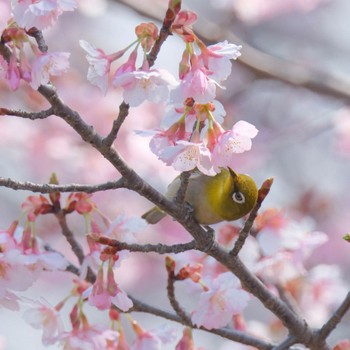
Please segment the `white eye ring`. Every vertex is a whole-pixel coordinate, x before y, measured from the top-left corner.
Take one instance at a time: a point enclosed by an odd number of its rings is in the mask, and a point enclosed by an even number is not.
[[[245,198],[243,194],[242,193],[242,192],[237,191],[239,192],[234,192],[232,196],[233,201],[235,201],[237,203],[241,204],[245,202]]]

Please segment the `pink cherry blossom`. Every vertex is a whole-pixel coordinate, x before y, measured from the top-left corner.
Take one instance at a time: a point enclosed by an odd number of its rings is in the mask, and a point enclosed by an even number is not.
[[[206,69],[198,64],[196,64],[186,73],[178,86],[172,91],[171,98],[172,102],[177,103],[181,103],[188,98],[193,98],[197,103],[201,103],[205,104],[213,101],[216,95],[216,87],[219,84],[214,80],[212,79]]]
[[[183,331],[183,335],[179,342],[177,344],[175,348],[175,350],[195,350],[194,341],[193,342],[192,332],[191,328],[186,327]]]
[[[31,308],[25,311],[23,315],[24,319],[34,328],[43,330],[42,341],[43,345],[48,345],[52,344],[56,342],[57,338],[63,331],[63,323],[60,316],[59,312],[53,307],[45,300],[41,299],[42,300],[32,301],[31,304]]]
[[[255,126],[245,121],[238,121],[232,128],[231,130],[228,130],[222,133],[219,137],[213,151],[213,159],[217,167],[222,167],[231,166],[232,159],[235,153],[240,153],[251,150],[252,143],[251,139],[257,135],[258,131]]]
[[[123,95],[125,102],[134,107],[139,105],[146,100],[157,103],[166,102],[169,96],[170,88],[175,84],[175,80],[170,73],[165,70],[149,69],[151,70],[137,70],[121,73],[117,72],[113,79],[113,86],[122,86],[124,90]]]
[[[54,52],[50,53],[43,53],[36,57],[32,63],[32,78],[31,85],[33,89],[38,89],[39,85],[46,84],[50,81],[50,76],[58,76],[62,74],[68,70],[69,66],[69,60],[70,53],[64,52]]]
[[[210,77],[215,80],[220,81],[226,80],[231,73],[232,64],[230,60],[236,59],[241,55],[240,51],[243,46],[232,44],[225,41],[207,47],[202,53],[200,57],[203,59],[205,65],[211,72]]]
[[[13,311],[18,311],[20,307],[19,300],[20,302],[20,298],[18,297],[13,293],[9,291],[5,291],[2,295],[0,294],[0,306]],[[1,293],[1,289],[0,292]],[[1,346],[0,348],[1,350]]]
[[[13,3],[13,11],[14,17],[17,22],[19,26],[29,29],[35,27],[41,30],[45,29],[52,26],[57,20],[60,15],[65,11],[73,11],[77,6],[77,2],[74,0],[14,0]]]
[[[271,285],[285,285],[289,281],[293,280],[301,276],[305,275],[306,271],[302,261],[294,259],[293,253],[285,251],[281,251],[271,256],[262,258],[254,265],[253,271],[259,276],[267,283]]]
[[[87,193],[81,192],[74,192],[69,195],[66,202],[65,206],[65,210],[68,212],[75,211],[80,214],[83,215],[91,213],[96,209],[96,205],[94,201],[91,199],[92,195]]]
[[[105,233],[109,237],[117,239],[125,242],[132,243],[136,243],[137,241],[134,234],[146,228],[147,224],[144,220],[139,217],[126,217],[123,213],[115,219],[109,223],[109,226]],[[118,261],[122,260],[119,257]]]
[[[132,321],[132,325],[137,336],[136,340],[132,345],[131,350],[162,350],[162,345],[170,342],[174,340],[174,329],[167,326],[160,327],[155,330],[145,330],[139,326],[139,325],[136,321]]]
[[[27,213],[27,219],[32,222],[34,222],[39,215],[44,214],[48,212],[52,209],[52,205],[49,202],[45,196],[41,195],[37,196],[33,195],[27,197],[25,201],[22,204],[22,210]]]
[[[343,339],[338,342],[337,343],[333,349],[334,350],[350,350],[350,340],[348,339]]]
[[[175,170],[184,171],[188,171],[193,169],[196,167],[202,172],[207,175],[212,176],[216,174],[212,166],[211,153],[203,142],[190,142],[182,140],[179,140],[174,147],[170,147],[166,149],[162,153],[159,158],[164,161],[168,165],[172,165]]]
[[[88,53],[86,56],[89,66],[87,78],[92,84],[98,86],[105,95],[108,87],[108,75],[110,71],[110,66],[111,62],[107,55],[106,55],[102,49],[96,48],[87,42],[88,41],[81,40],[79,42],[81,47]]]
[[[262,253],[266,256],[271,256],[277,253],[277,252],[286,250],[292,252],[297,257],[302,260],[309,256],[312,251],[319,246],[325,243],[328,239],[327,235],[323,232],[313,231],[308,221],[306,220],[299,222],[285,219],[285,220],[282,226],[266,226],[266,228],[262,229],[257,236],[257,240],[259,244]]]
[[[64,350],[79,350],[83,349],[100,350],[113,350],[118,348],[119,332],[97,325],[88,325],[80,329],[73,329],[72,331],[63,333],[60,337],[59,341],[63,347]]]
[[[1,280],[0,289],[0,299],[5,296],[7,291],[24,291],[28,289],[34,282],[37,278],[40,272],[38,269],[33,268],[32,264],[28,263],[27,257],[21,253],[18,249],[12,249],[4,253],[0,253],[0,276]]]
[[[198,304],[191,317],[193,323],[198,326],[202,326],[208,329],[218,328],[226,326],[232,319],[233,315],[241,313],[248,303],[249,298],[249,294],[240,288],[240,282],[232,273],[227,272],[221,274],[213,280],[206,281],[207,290],[203,291],[200,296]]]
[[[99,270],[94,285],[84,292],[84,297],[88,296],[89,304],[92,305],[101,310],[105,310],[109,308],[113,304],[123,311],[129,310],[133,305],[132,301],[127,295],[124,290],[119,287],[115,281],[114,276],[114,272],[110,264],[109,265],[107,271],[107,276],[105,281],[105,273],[102,266]]]
[[[305,277],[304,282],[300,289],[300,298],[298,301],[307,321],[311,323],[313,327],[321,327],[327,320],[336,307],[338,305],[342,302],[348,291],[348,286],[341,273],[339,266],[321,264],[312,268]]]

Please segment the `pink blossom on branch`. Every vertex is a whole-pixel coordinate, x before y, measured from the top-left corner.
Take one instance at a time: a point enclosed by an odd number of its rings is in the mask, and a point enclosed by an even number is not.
[[[171,95],[171,99],[173,103],[181,103],[188,98],[193,98],[195,102],[205,104],[214,100],[216,95],[216,86],[221,86],[210,76],[210,72],[204,67],[200,66],[200,63],[192,64],[191,69],[183,75],[179,85],[172,91]]]
[[[216,173],[213,168],[211,154],[209,150],[203,142],[192,142],[179,140],[174,147],[169,147],[161,154],[159,158],[164,161],[167,165],[171,165],[175,170],[182,171],[188,171],[193,169],[197,167],[203,173],[210,176],[214,176]]]
[[[252,143],[251,139],[255,137],[259,133],[255,126],[245,121],[239,121],[231,128],[233,129],[225,131],[219,136],[213,151],[213,160],[216,167],[223,167],[230,166],[233,159],[233,155],[237,153],[242,153],[251,149]]]
[[[87,324],[83,328],[79,329],[74,329],[69,332],[62,333],[58,340],[61,345],[62,345],[64,350],[79,350],[83,349],[100,350],[113,350],[118,349],[119,336],[118,332],[111,329],[106,328],[99,325],[92,325]]]
[[[109,76],[111,65],[111,63],[121,57],[125,53],[126,49],[122,50],[110,55],[108,55],[101,49],[93,46],[84,40],[80,40],[79,43],[80,45],[87,53],[86,57],[89,64],[87,79],[94,85],[100,88],[105,95],[106,91],[107,93]]]
[[[43,53],[36,57],[32,63],[32,70],[31,85],[33,89],[38,89],[40,85],[49,83],[50,76],[58,76],[62,74],[68,70],[69,66],[69,60],[70,53],[62,52],[53,52],[51,53]]]
[[[202,50],[200,57],[203,61],[206,68],[210,70],[211,74],[210,77],[215,80],[220,81],[226,80],[231,73],[232,65],[231,60],[235,60],[241,55],[240,51],[242,47],[241,45],[236,45],[225,41],[209,46]]]
[[[105,278],[105,273],[102,265],[97,274],[96,280],[92,287],[86,290],[83,297],[88,297],[89,303],[90,304],[101,310],[105,310],[110,308],[112,303],[120,309],[120,310],[125,311],[129,310],[133,305],[131,299],[127,296],[126,292],[119,287],[115,281],[114,274],[112,267],[112,263],[110,261],[107,271],[107,275]]]
[[[141,327],[136,321],[132,321],[132,325],[137,337],[135,341],[132,345],[131,350],[160,350],[163,348],[162,345],[173,341],[174,339],[174,330],[167,326],[160,327],[154,330],[146,330]]]
[[[229,272],[226,272],[221,274],[213,280],[211,279],[205,282],[207,287],[200,295],[198,304],[191,317],[193,323],[198,326],[202,326],[208,329],[218,328],[226,326],[232,319],[233,315],[241,313],[246,306],[250,298],[248,293],[241,289],[239,279]]]
[[[59,313],[57,309],[51,306],[46,300],[42,299],[43,300],[34,301],[30,302],[32,307],[24,312],[23,316],[26,321],[33,327],[37,329],[43,329],[42,342],[45,346],[52,344],[56,342],[58,336],[62,333],[64,329],[62,320]]]
[[[115,87],[119,86],[123,88],[123,97],[126,103],[133,107],[138,106],[146,100],[157,103],[165,103],[168,99],[170,90],[175,84],[175,80],[169,72],[165,70],[149,69],[141,70],[126,71],[122,72],[118,69],[113,79],[113,84]]]
[[[19,26],[28,29],[35,27],[41,30],[46,29],[54,25],[60,15],[65,11],[74,11],[77,6],[77,2],[74,0],[13,0],[13,11],[14,17]]]

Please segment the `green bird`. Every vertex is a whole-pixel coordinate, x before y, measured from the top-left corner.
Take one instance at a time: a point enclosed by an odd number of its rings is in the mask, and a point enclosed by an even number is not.
[[[250,176],[245,174],[238,174],[230,168],[222,168],[220,173],[214,176],[208,176],[198,171],[193,172],[190,177],[185,196],[185,201],[192,205],[194,217],[199,224],[208,225],[214,224],[223,221],[230,221],[239,219],[251,211],[256,203],[258,196],[258,189],[256,184]],[[167,215],[164,211],[157,207],[154,207],[141,216],[149,223],[154,224],[158,222]],[[169,186],[165,196],[169,199],[174,199],[179,188],[180,184],[180,178],[178,175]]]

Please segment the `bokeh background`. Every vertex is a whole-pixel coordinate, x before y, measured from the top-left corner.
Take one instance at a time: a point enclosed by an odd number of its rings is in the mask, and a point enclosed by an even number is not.
[[[341,237],[350,230],[350,78],[350,1],[343,0],[184,0],[182,7],[197,12],[199,19],[193,28],[205,42],[212,43],[225,40],[242,45],[242,56],[234,62],[232,74],[217,96],[228,112],[224,123],[228,127],[242,119],[254,124],[259,130],[251,151],[246,154],[237,156],[237,170],[251,174],[260,185],[266,177],[274,176],[276,182],[263,207],[283,208],[291,216],[311,222],[314,229],[325,232],[330,240],[315,252],[308,263],[310,267],[318,263],[340,265],[346,286],[349,279],[348,268],[349,246]],[[71,51],[71,68],[68,74],[54,80],[60,96],[101,134],[108,133],[122,99],[122,91],[115,89],[103,96],[97,88],[88,84],[86,80],[88,65],[78,41],[84,39],[108,53],[118,51],[134,40],[134,27],[141,22],[152,20],[158,24],[168,2],[159,0],[133,0],[129,1],[81,0],[79,10],[61,16],[56,26],[44,33],[50,50]],[[47,182],[52,172],[56,172],[61,183],[99,183],[118,178],[119,174],[95,151],[81,141],[64,122],[55,117],[40,121],[31,121],[13,117],[2,117],[0,121],[0,176],[22,181]],[[163,191],[177,172],[158,161],[148,148],[148,139],[139,136],[133,131],[158,127],[164,113],[164,107],[145,102],[139,107],[131,109],[116,143],[117,148],[128,163],[144,178],[159,190]],[[121,284],[136,297],[158,306],[168,308],[165,291],[165,274],[162,257],[135,254],[125,267],[120,277]],[[25,345],[28,350],[41,349],[41,330],[34,330],[24,322],[20,313],[0,310],[0,334],[4,340],[4,349],[17,350]],[[125,190],[117,190],[94,195],[99,208],[112,219],[123,213],[127,216],[139,216],[152,205],[136,194]],[[49,107],[40,95],[23,84],[18,91],[11,93],[4,82],[0,82],[0,107],[37,111]],[[171,243],[190,240],[190,236],[168,218],[160,224],[142,231],[138,236],[142,241]],[[62,273],[54,276],[48,274],[31,288],[28,296],[41,296],[44,289],[47,293],[46,298],[54,304],[70,289],[71,276]],[[20,206],[29,192],[0,188],[0,217],[1,229],[5,229],[20,214]],[[176,75],[183,48],[181,40],[170,36],[162,49],[155,67],[164,67]],[[69,258],[74,261],[53,218],[41,217],[37,225],[38,234],[59,250],[66,252]],[[206,348],[235,349],[235,345],[201,332],[195,332],[196,345]],[[150,329],[164,322],[158,318],[141,314],[134,316]],[[75,233],[83,237],[84,227],[82,218],[72,217],[69,222]],[[0,28],[3,28],[9,1],[0,0]],[[333,339],[346,337],[347,319],[338,327]],[[107,322],[102,312],[93,315],[100,322]]]

